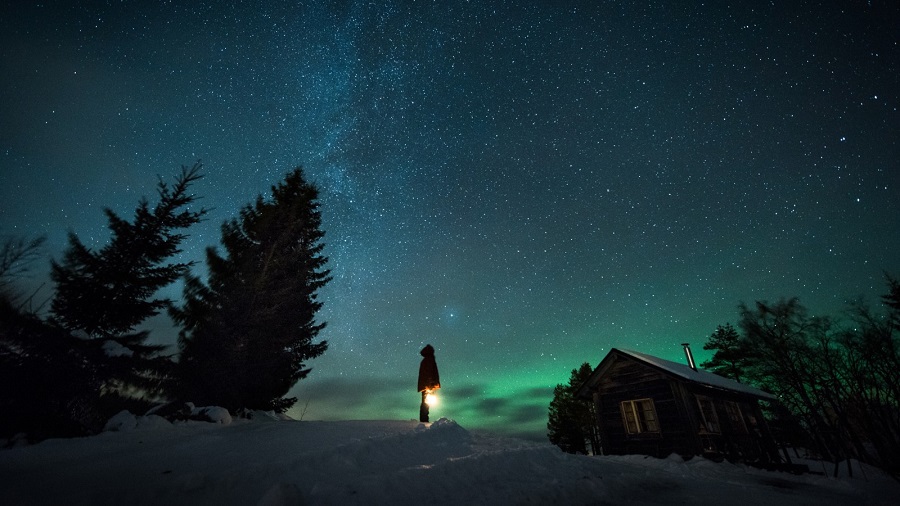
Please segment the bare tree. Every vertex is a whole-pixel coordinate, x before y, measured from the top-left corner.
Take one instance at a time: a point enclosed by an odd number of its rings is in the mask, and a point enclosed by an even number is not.
[[[0,295],[8,300],[15,300],[19,295],[13,291],[12,286],[15,280],[26,276],[33,262],[41,258],[41,251],[46,240],[45,235],[29,239],[23,236],[15,235],[9,235],[2,238],[2,244],[0,244]]]
[[[43,245],[46,241],[46,237],[42,236],[30,239],[20,236],[6,236],[0,246],[0,287],[4,287],[11,282],[13,278],[20,277],[26,274],[32,262],[40,257],[40,251]]]
[[[811,317],[795,298],[774,303],[758,302],[753,306],[741,305],[742,348],[750,360],[746,378],[752,383],[773,392],[784,406],[799,418],[818,451],[834,462],[848,461],[853,458],[878,465],[897,476],[900,465],[900,383],[897,373],[900,368],[900,340],[894,322],[898,321],[900,290],[892,279],[888,277],[890,293],[883,298],[888,312],[873,311],[861,301],[850,308],[848,324],[840,324],[828,317]]]

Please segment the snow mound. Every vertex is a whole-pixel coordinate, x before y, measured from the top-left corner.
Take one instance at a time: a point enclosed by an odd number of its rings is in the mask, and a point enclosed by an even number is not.
[[[155,408],[142,416],[137,416],[125,409],[109,419],[104,427],[103,432],[127,432],[135,430],[146,430],[161,429],[171,427],[172,422],[166,418],[157,414],[165,411]],[[168,414],[177,420],[186,419],[225,425],[231,424],[233,420],[228,410],[219,406],[196,407],[189,403],[184,405],[191,410],[185,418],[180,412],[170,411]]]
[[[137,420],[134,414],[127,410],[123,410],[109,419],[105,425],[103,431],[116,431],[121,432],[133,430],[137,427]]]
[[[103,431],[106,432],[126,432],[136,430],[154,430],[163,429],[171,427],[171,422],[160,416],[156,415],[152,415],[136,416],[127,410],[123,410],[109,419],[105,425]]]
[[[191,419],[195,420],[206,421],[219,424],[227,425],[232,422],[232,418],[228,410],[225,408],[217,406],[209,406],[205,407],[197,407],[192,410],[191,415]]]
[[[777,473],[697,458],[685,461],[676,455],[662,460],[641,456],[595,457],[567,455],[554,446],[482,433],[471,433],[452,420],[442,419],[428,425],[413,421],[277,421],[268,416],[233,419],[220,407],[195,408],[221,423],[178,422],[173,424],[154,414],[139,417],[124,411],[109,420],[107,433],[94,437],[47,441],[31,446],[0,451],[0,475],[3,479],[3,504],[129,505],[196,504],[282,506],[302,504],[333,505],[377,504],[480,505],[531,504],[723,504],[810,505],[890,505],[900,493],[900,484],[875,469],[857,464],[853,478]]]

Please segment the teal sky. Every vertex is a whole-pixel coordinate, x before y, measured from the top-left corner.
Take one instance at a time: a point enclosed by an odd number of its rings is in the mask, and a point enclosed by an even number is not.
[[[329,349],[294,391],[300,400],[292,415],[306,419],[410,419],[419,413],[415,383],[422,346],[433,344],[444,387],[432,417],[450,417],[468,429],[488,428],[542,438],[553,387],[584,361],[596,365],[615,346],[681,361],[681,342],[691,342],[700,362],[707,357],[701,346],[717,325],[736,321],[738,303],[797,296],[813,313],[839,316],[847,301],[862,295],[874,302],[885,291],[884,272],[900,275],[900,140],[900,16],[895,2],[465,2],[295,2],[237,3],[177,2],[9,2],[0,11],[0,234],[48,235],[47,256],[59,258],[69,230],[96,248],[108,238],[102,207],[128,214],[141,196],[152,196],[158,175],[169,177],[202,158],[207,176],[194,188],[212,212],[185,244],[185,259],[201,259],[205,247],[219,242],[218,226],[299,164],[321,189],[327,248],[334,279],[321,294]],[[51,295],[45,262],[21,286],[38,301]],[[176,332],[163,317],[151,323],[154,341],[174,345]]]

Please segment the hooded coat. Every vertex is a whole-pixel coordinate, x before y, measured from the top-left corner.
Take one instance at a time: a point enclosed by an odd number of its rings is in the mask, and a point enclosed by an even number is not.
[[[418,391],[433,390],[440,388],[440,382],[438,370],[434,356],[434,348],[429,344],[424,347],[420,352],[423,357],[419,370],[418,381]]]

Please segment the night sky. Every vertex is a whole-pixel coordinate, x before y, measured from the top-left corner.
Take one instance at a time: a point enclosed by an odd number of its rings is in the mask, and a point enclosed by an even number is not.
[[[433,344],[443,385],[432,419],[447,416],[469,429],[487,428],[544,437],[552,388],[583,362],[598,363],[612,346],[627,348],[678,361],[684,360],[679,342],[691,342],[700,361],[709,357],[701,346],[720,323],[736,322],[738,303],[797,296],[814,314],[840,315],[847,301],[863,296],[875,303],[885,290],[884,273],[900,274],[900,19],[896,2],[822,2],[489,2],[245,2],[161,1],[3,2],[0,17],[0,234],[48,235],[47,256],[59,259],[69,230],[97,249],[109,238],[103,206],[129,217],[141,196],[153,197],[158,175],[168,179],[200,159],[207,175],[193,189],[213,211],[184,244],[185,258],[202,260],[204,247],[218,244],[220,224],[299,164],[320,188],[327,252],[334,278],[321,295],[329,349],[294,390],[300,401],[290,414],[305,419],[410,419],[418,416],[416,381],[421,347]],[[152,341],[174,344],[177,332],[162,317],[152,322]],[[50,262],[41,262],[21,285],[28,292],[46,281]],[[44,285],[35,300],[49,298],[51,285]]]

